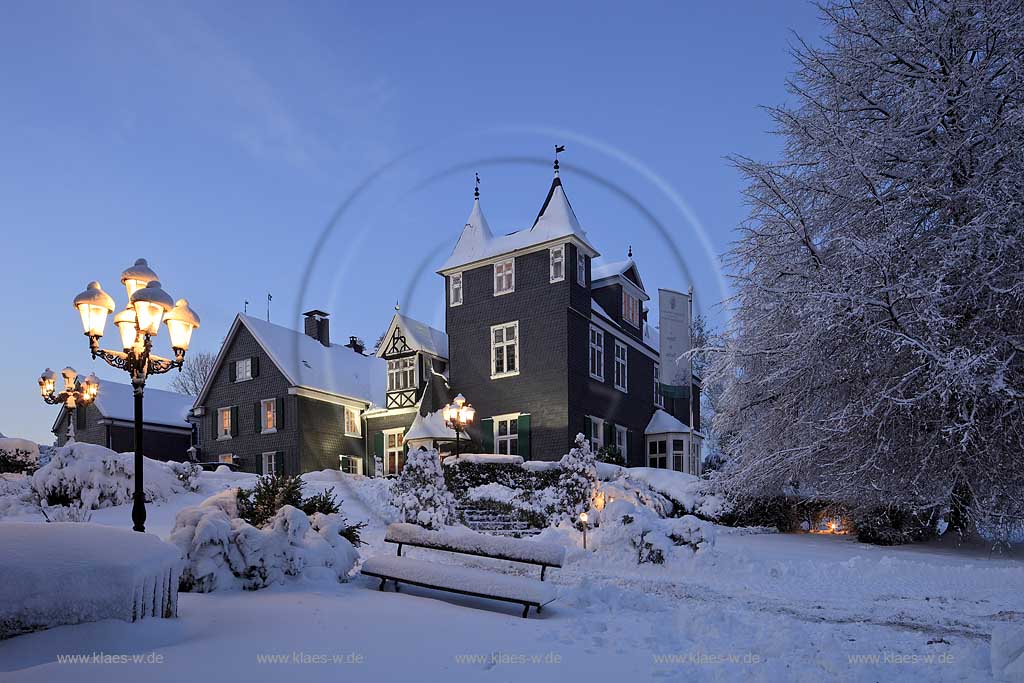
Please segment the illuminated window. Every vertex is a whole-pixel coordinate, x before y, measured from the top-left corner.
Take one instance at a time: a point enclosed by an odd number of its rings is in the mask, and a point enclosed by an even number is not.
[[[494,296],[514,292],[515,282],[515,277],[514,258],[494,263]]]
[[[232,432],[232,411],[230,407],[226,408],[222,408],[218,410],[218,438],[222,439],[231,438]]]
[[[399,474],[404,456],[403,438],[404,430],[400,429],[388,430],[383,433],[384,437],[383,472],[385,476]]]
[[[261,402],[261,432],[268,433],[276,432],[278,423],[277,408],[277,404],[276,399],[266,399]]]
[[[344,428],[346,435],[351,436],[361,436],[361,427],[359,413],[355,408],[345,406],[345,410],[344,421],[345,421]]]
[[[623,296],[622,315],[623,319],[638,329],[640,328],[640,303],[638,298],[623,290]]]

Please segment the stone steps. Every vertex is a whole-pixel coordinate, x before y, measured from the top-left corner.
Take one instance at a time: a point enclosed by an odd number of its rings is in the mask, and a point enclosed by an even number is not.
[[[528,523],[512,516],[492,509],[470,505],[457,507],[467,527],[475,531],[500,536],[510,536],[514,537],[531,536],[538,534],[540,530],[531,528]]]

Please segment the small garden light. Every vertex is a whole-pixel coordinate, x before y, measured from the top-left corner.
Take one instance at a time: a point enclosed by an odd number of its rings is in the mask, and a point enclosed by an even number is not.
[[[586,549],[587,547],[587,530],[589,517],[587,512],[586,511],[579,513],[579,519],[582,526],[583,540],[583,548]]]

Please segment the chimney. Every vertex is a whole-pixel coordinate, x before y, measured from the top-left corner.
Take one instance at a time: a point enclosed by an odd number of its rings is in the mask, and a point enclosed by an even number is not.
[[[303,313],[304,317],[304,331],[306,335],[315,339],[325,346],[329,347],[330,343],[328,313],[315,309]]]
[[[359,354],[364,355],[365,345],[363,341],[356,336],[353,335],[349,337],[349,342],[346,347],[350,348],[354,351]]]

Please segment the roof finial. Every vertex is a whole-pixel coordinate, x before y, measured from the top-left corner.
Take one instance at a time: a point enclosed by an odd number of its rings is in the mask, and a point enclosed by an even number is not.
[[[555,177],[559,177],[559,165],[558,154],[565,151],[565,145],[555,145],[554,149],[555,153],[554,166],[554,173]]]
[[[475,180],[474,199],[478,200],[480,195],[480,178],[478,173],[475,173]]]
[[[628,255],[627,253],[628,258],[632,258],[633,254],[631,245],[629,245],[628,251]]]
[[[394,306],[394,309],[396,312],[400,310],[400,307],[399,300],[396,299],[396,302]]]

